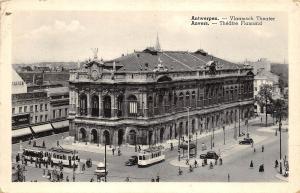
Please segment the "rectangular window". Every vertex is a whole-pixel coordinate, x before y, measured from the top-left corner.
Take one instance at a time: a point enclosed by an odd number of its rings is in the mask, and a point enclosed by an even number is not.
[[[35,105],[35,112],[38,112],[38,105]]]
[[[44,121],[43,120],[43,115],[40,115],[40,122]]]
[[[40,104],[40,111],[43,111],[43,104]]]
[[[45,117],[45,121],[48,121],[48,115],[46,113]]]
[[[30,112],[33,112],[33,106],[31,104],[30,108]]]
[[[22,113],[22,107],[19,107],[19,113]]]
[[[16,113],[15,112],[15,108],[12,108],[12,114]]]
[[[38,116],[35,116],[35,121],[37,124],[38,120]]]
[[[59,113],[58,117],[61,117],[62,115],[62,111],[63,110],[59,109]]]
[[[31,116],[30,118],[31,124],[33,121],[33,116]]]
[[[53,110],[53,119],[55,119],[55,110]]]
[[[24,112],[27,112],[27,106],[24,106]]]
[[[48,106],[49,105],[45,104],[45,111],[48,111]]]
[[[65,115],[67,118],[68,114],[68,108],[65,108]]]

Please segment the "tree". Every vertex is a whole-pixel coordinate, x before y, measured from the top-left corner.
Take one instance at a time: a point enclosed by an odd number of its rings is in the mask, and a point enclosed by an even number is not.
[[[272,89],[273,89],[271,85],[267,84],[262,84],[264,85],[261,85],[258,93],[255,97],[255,101],[259,104],[259,107],[260,105],[262,109],[263,108],[265,107],[266,123],[265,123],[267,127],[267,106],[273,101],[272,98]]]
[[[288,116],[288,105],[287,101],[286,101],[282,99],[277,99],[273,101],[272,105],[275,112],[275,116],[278,118],[287,118]]]

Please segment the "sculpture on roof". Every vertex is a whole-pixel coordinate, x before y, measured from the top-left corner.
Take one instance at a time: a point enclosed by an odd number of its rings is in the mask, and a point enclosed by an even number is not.
[[[154,72],[163,71],[168,71],[168,68],[166,67],[162,64],[162,61],[159,55],[158,60],[158,64],[157,65],[153,70]]]

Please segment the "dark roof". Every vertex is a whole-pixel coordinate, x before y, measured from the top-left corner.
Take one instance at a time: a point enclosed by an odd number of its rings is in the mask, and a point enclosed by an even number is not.
[[[166,51],[153,53],[149,47],[143,51],[136,51],[133,53],[123,56],[110,61],[105,62],[105,66],[112,66],[114,61],[116,61],[116,66],[119,66],[119,71],[152,71],[156,68],[160,58],[160,60],[162,65],[170,71],[193,71],[199,69],[205,68],[206,65],[211,61],[216,61],[217,65],[225,69],[235,69],[239,67],[239,65],[216,57],[208,54],[202,50],[194,52],[180,51]]]

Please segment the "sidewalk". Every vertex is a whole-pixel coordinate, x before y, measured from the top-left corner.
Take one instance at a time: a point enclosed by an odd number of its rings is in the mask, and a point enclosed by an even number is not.
[[[83,142],[79,142],[73,143],[74,140],[66,138],[62,139],[64,140],[60,140],[60,143],[63,148],[82,151],[104,154],[104,149],[105,149],[104,145],[99,144],[92,144],[88,142],[87,143]],[[120,148],[122,155],[132,155],[132,153],[138,153],[136,152],[135,151],[135,146],[133,145],[125,144],[120,147]],[[178,139],[170,139],[172,140],[168,140],[163,143],[157,143],[156,146],[163,146],[166,150],[170,149],[171,145],[170,144],[172,143],[174,147],[178,146]],[[198,130],[198,132],[197,139],[201,139],[203,138],[211,135],[211,131],[204,131],[204,132],[200,134]],[[235,123],[225,126],[225,131],[229,130],[234,129]],[[111,146],[107,145],[107,155],[112,155],[112,150],[113,146]],[[222,128],[217,128],[214,130],[214,134],[218,134],[224,131],[223,130]],[[143,149],[141,150],[146,149],[150,146],[148,145],[138,145]],[[259,117],[256,117],[256,118],[249,120],[249,123],[259,120]],[[193,141],[197,140],[196,139],[196,134],[194,134],[191,139]],[[245,125],[241,121],[241,128],[245,129]],[[117,147],[115,147],[116,151],[115,150],[115,154],[117,154]],[[236,127],[238,128],[238,123],[236,123]],[[187,139],[187,136],[184,136],[185,139]]]

